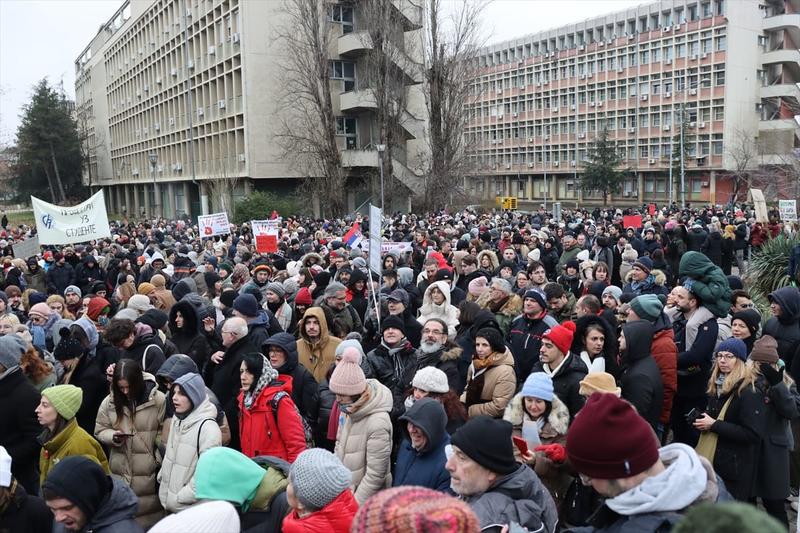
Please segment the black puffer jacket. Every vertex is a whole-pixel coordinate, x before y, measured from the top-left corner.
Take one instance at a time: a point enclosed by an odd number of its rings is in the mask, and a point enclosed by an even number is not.
[[[292,399],[303,417],[310,422],[316,421],[319,408],[319,386],[311,372],[299,363],[295,336],[288,333],[282,332],[270,337],[264,347],[267,351],[269,346],[276,346],[283,350],[287,355],[286,363],[275,369],[282,375],[289,375],[292,379]]]
[[[63,266],[56,264],[50,267],[46,274],[48,294],[54,294],[63,295],[66,287],[75,283],[75,272],[72,266],[65,262]]]
[[[190,356],[195,362],[199,369],[203,369],[210,356],[208,341],[203,333],[199,329],[198,324],[199,322],[196,308],[189,301],[179,301],[170,309],[169,322],[169,326],[171,333],[171,340],[175,345],[179,352]],[[179,329],[176,324],[176,315],[180,312],[183,318],[183,326]]]
[[[11,472],[17,480],[30,490],[38,490],[39,481],[37,470],[40,448],[37,436],[42,432],[35,411],[40,401],[40,394],[28,380],[22,370],[18,368],[0,380],[0,446],[4,447],[12,459]]]
[[[75,283],[81,290],[83,294],[87,294],[91,292],[91,288],[94,282],[104,280],[105,274],[98,264],[94,256],[88,255],[75,269]]]
[[[571,420],[583,406],[585,402],[585,398],[579,394],[580,382],[587,375],[588,371],[585,363],[576,355],[570,352],[567,356],[567,358],[555,374],[551,376],[555,393],[558,397],[567,407],[570,413]],[[532,372],[544,372],[544,363],[539,361],[533,365]]]
[[[367,379],[376,379],[390,390],[393,396],[393,408],[390,415],[394,423],[405,411],[404,403],[406,391],[413,378],[417,362],[417,352],[407,339],[402,347],[394,353],[390,354],[389,348],[382,342],[378,347],[369,352],[362,362],[361,366]]]
[[[524,315],[517,318],[511,323],[507,340],[513,356],[518,388],[524,383],[530,373],[533,366],[539,359],[542,335],[549,329],[559,323],[550,315],[545,313],[542,317],[531,319]]]
[[[712,231],[707,236],[701,247],[701,251],[716,265],[721,265],[722,261],[722,237],[719,231]]]
[[[778,343],[778,353],[796,381],[800,378],[800,364],[792,364],[796,353],[800,348],[800,291],[793,287],[782,287],[769,295],[770,302],[777,303],[781,309],[781,316],[769,318],[764,328],[764,334],[773,336]]]
[[[155,375],[166,359],[163,347],[163,343],[158,335],[153,334],[152,329],[148,326],[142,324],[137,326],[138,331],[131,346],[126,349],[121,351],[120,358],[132,359],[136,361],[141,365],[144,359],[143,371]]]
[[[471,364],[473,356],[475,352],[475,334],[481,329],[485,327],[495,328],[498,332],[502,331],[493,313],[487,310],[481,310],[476,316],[472,325],[462,330],[460,325],[456,339],[456,343],[463,349],[458,363],[459,375],[461,379],[459,389],[463,390],[466,385],[466,381],[468,369]]]
[[[653,326],[650,322],[643,320],[637,320],[623,324],[622,329],[625,339],[626,346],[622,354],[623,371],[620,380],[620,385],[622,389],[622,397],[634,405],[641,416],[655,429],[658,425],[663,403],[663,386],[660,371],[650,352],[652,340],[654,335]]]

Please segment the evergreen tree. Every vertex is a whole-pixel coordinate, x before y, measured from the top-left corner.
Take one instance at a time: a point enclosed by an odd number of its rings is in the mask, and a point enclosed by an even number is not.
[[[688,119],[688,113],[684,110],[679,109],[675,111],[675,118],[674,123],[676,127],[676,132],[673,137],[672,144],[673,149],[670,160],[672,167],[672,178],[673,182],[672,186],[675,193],[676,202],[680,203],[681,195],[681,156],[683,153],[684,167],[684,174],[688,166],[688,162],[690,155],[690,150],[694,142],[694,137],[690,133]],[[685,196],[690,194],[688,183],[685,183]],[[681,147],[681,130],[683,133],[683,151]]]
[[[595,140],[587,155],[587,160],[580,178],[580,185],[583,190],[602,192],[604,205],[607,205],[609,194],[620,193],[625,175],[625,171],[620,169],[623,159],[614,141],[610,140],[607,129],[603,129]]]
[[[18,195],[22,198],[32,195],[49,197],[53,203],[63,203],[67,198],[67,192],[74,197],[81,197],[83,192],[81,180],[82,158],[80,139],[76,122],[72,115],[72,103],[68,101],[62,89],[57,90],[48,83],[47,79],[43,79],[36,85],[30,102],[24,106],[21,123],[17,131],[18,160],[16,170]]]

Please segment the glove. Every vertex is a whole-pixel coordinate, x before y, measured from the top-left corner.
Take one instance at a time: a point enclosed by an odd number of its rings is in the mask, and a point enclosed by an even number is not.
[[[761,373],[770,385],[771,386],[775,386],[779,384],[783,381],[783,375],[785,368],[784,366],[779,370],[774,369],[772,365],[763,362],[759,365]]]
[[[566,451],[564,446],[560,444],[552,444],[548,445],[541,445],[536,447],[534,451],[543,452],[549,459],[555,463],[563,463],[566,458]]]

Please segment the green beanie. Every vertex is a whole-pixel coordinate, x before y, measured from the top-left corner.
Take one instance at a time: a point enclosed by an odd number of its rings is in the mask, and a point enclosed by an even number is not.
[[[631,300],[630,305],[631,309],[642,319],[654,323],[662,313],[664,306],[664,302],[656,295],[640,295]]]
[[[723,503],[705,503],[692,508],[674,528],[671,533],[692,533],[696,532],[711,533],[725,533],[735,531],[739,533],[785,533],[786,529],[776,520],[763,511],[750,504],[735,502],[725,502]]]
[[[56,410],[58,414],[67,420],[73,419],[76,415],[81,406],[83,394],[82,389],[73,385],[59,385],[47,388],[42,392],[42,396],[46,397]]]

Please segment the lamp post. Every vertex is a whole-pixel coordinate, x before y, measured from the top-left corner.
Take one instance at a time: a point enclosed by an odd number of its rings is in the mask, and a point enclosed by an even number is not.
[[[151,168],[151,173],[153,184],[153,190],[154,194],[153,203],[153,209],[152,214],[158,219],[158,200],[159,192],[157,188],[156,177],[156,169],[158,158],[158,154],[155,152],[150,152],[148,156]]]
[[[384,210],[384,153],[386,149],[386,144],[377,144],[376,147],[378,153],[380,174],[381,208],[382,214]]]

